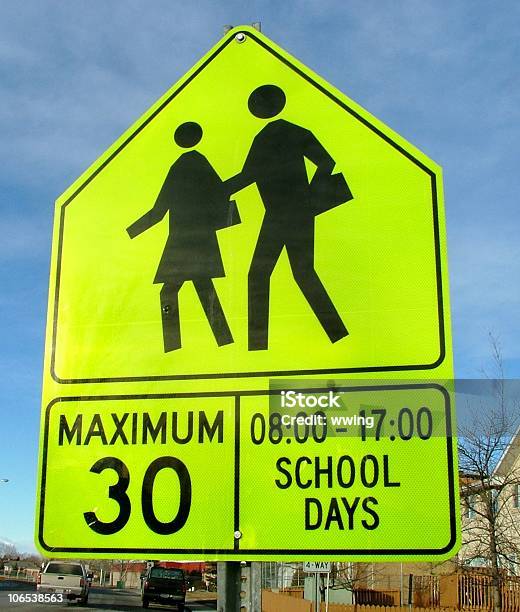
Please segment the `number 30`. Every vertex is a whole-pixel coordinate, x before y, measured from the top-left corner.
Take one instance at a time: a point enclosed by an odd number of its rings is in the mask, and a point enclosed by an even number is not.
[[[147,469],[143,481],[141,499],[142,513],[147,526],[156,533],[163,535],[170,535],[180,530],[185,524],[189,515],[191,504],[192,490],[189,472],[185,464],[177,458],[166,456],[154,460]],[[90,471],[98,474],[107,469],[115,470],[119,478],[117,483],[108,488],[108,497],[119,503],[119,513],[115,520],[108,522],[100,521],[94,512],[85,512],[84,517],[88,526],[97,533],[104,535],[111,535],[121,530],[128,522],[131,512],[131,503],[127,493],[130,480],[129,470],[121,460],[114,457],[106,457],[99,460],[91,467]],[[156,477],[159,472],[167,468],[173,469],[179,478],[180,490],[179,508],[175,517],[170,522],[161,522],[155,515],[153,505],[153,489]]]

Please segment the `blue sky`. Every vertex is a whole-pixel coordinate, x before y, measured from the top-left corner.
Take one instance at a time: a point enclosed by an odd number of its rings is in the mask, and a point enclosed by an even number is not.
[[[262,21],[264,33],[374,114],[444,167],[455,362],[457,377],[478,377],[490,358],[489,331],[499,339],[508,377],[520,376],[520,337],[517,315],[520,305],[519,180],[520,82],[518,78],[520,5],[516,2],[397,0],[343,0],[183,2],[177,1],[97,0],[3,0],[0,4],[0,226],[2,233],[0,315],[2,334],[0,403],[3,416],[0,431],[0,476],[12,479],[0,487],[0,537],[12,540],[23,549],[32,549],[35,476],[53,202],[57,196],[175,81],[221,37],[223,25]]]

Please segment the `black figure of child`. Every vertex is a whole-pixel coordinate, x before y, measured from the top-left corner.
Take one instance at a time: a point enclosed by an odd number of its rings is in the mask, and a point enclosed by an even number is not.
[[[277,119],[264,126],[254,139],[241,172],[225,182],[231,195],[249,184],[256,183],[265,208],[265,213],[248,275],[248,316],[249,350],[266,350],[268,346],[270,277],[285,246],[294,278],[331,342],[335,342],[349,334],[314,267],[314,244],[316,211],[313,207],[311,187],[308,180],[304,158],[311,160],[317,167],[313,183],[329,179],[335,164],[334,160],[310,131],[283,119]],[[248,101],[249,111],[257,118],[270,119],[278,115],[285,106],[286,98],[283,90],[274,85],[264,85],[252,91]]]
[[[192,281],[218,345],[222,346],[234,341],[213,283],[211,279],[226,276],[215,231],[224,227],[230,206],[229,192],[212,166],[201,153],[193,150],[182,154],[171,167],[153,207],[139,219],[127,228],[128,235],[133,238],[158,223],[169,213],[169,233],[153,283],[164,283],[160,294],[164,347],[165,353],[181,348],[181,340],[178,293],[185,281]],[[195,122],[185,122],[176,129],[174,136],[176,144],[186,149],[195,147],[202,139],[202,127]]]

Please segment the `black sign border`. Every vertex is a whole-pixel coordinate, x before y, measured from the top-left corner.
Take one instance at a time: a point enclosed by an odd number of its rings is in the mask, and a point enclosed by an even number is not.
[[[439,329],[439,356],[433,363],[343,368],[266,371],[219,373],[135,376],[88,378],[61,378],[56,371],[56,350],[58,326],[59,301],[65,216],[66,208],[76,197],[126,146],[130,142],[218,55],[234,40],[240,30],[232,33],[161,105],[86,179],[62,205],[60,212],[56,278],[55,284],[50,372],[54,381],[61,384],[159,381],[171,380],[238,378],[333,374],[398,371],[427,370],[436,368],[444,361],[446,354],[446,346],[441,256],[438,202],[436,176],[432,170],[353,109],[250,31],[242,32],[312,85],[330,99],[380,137],[429,175],[431,183],[437,290],[437,305]]]
[[[44,515],[50,412],[52,408],[62,402],[164,399],[230,397],[234,397],[235,420],[234,461],[235,478],[233,508],[234,530],[239,531],[240,525],[240,396],[252,396],[277,395],[279,390],[230,392],[177,393],[67,397],[56,398],[49,403],[46,409],[41,469],[41,480],[37,538],[42,549],[51,553],[94,553],[103,554],[108,553],[157,554],[222,555],[235,556],[241,558],[258,555],[303,555],[326,556],[336,555],[377,556],[408,555],[412,556],[427,555],[433,557],[444,555],[452,550],[457,541],[456,500],[451,400],[449,392],[441,385],[436,383],[405,384],[338,387],[333,390],[340,392],[407,390],[420,389],[435,389],[443,394],[445,401],[446,446],[448,466],[448,485],[450,532],[449,543],[438,549],[433,548],[415,549],[326,549],[252,549],[240,548],[240,540],[235,539],[233,547],[225,549],[150,548],[115,548],[51,547],[44,541]],[[308,388],[299,390],[306,393],[323,392],[324,388]]]

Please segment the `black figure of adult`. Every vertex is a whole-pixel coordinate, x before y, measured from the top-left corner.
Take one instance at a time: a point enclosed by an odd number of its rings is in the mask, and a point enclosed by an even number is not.
[[[216,234],[217,229],[223,227],[222,218],[226,216],[230,205],[228,192],[220,178],[208,161],[201,153],[192,150],[182,154],[171,167],[153,207],[127,229],[129,236],[133,238],[158,223],[169,213],[169,233],[153,283],[165,283],[160,294],[164,344],[165,353],[181,348],[178,294],[185,281],[192,281],[219,347],[231,343],[233,339],[212,280],[225,274]],[[196,146],[202,138],[202,127],[195,122],[185,122],[177,128],[174,135],[175,143],[183,148],[190,149]]]
[[[265,208],[265,213],[248,276],[248,316],[249,350],[266,350],[268,345],[270,277],[284,247],[287,252],[294,278],[332,343],[346,336],[348,332],[314,267],[315,214],[310,200],[311,196],[304,157],[316,164],[316,178],[323,174],[331,175],[335,162],[311,131],[282,119],[277,119],[264,126],[254,139],[241,172],[225,182],[231,194],[252,183],[256,183]],[[270,119],[278,115],[285,106],[286,98],[283,90],[274,85],[264,85],[252,91],[248,101],[249,111],[257,118]]]

